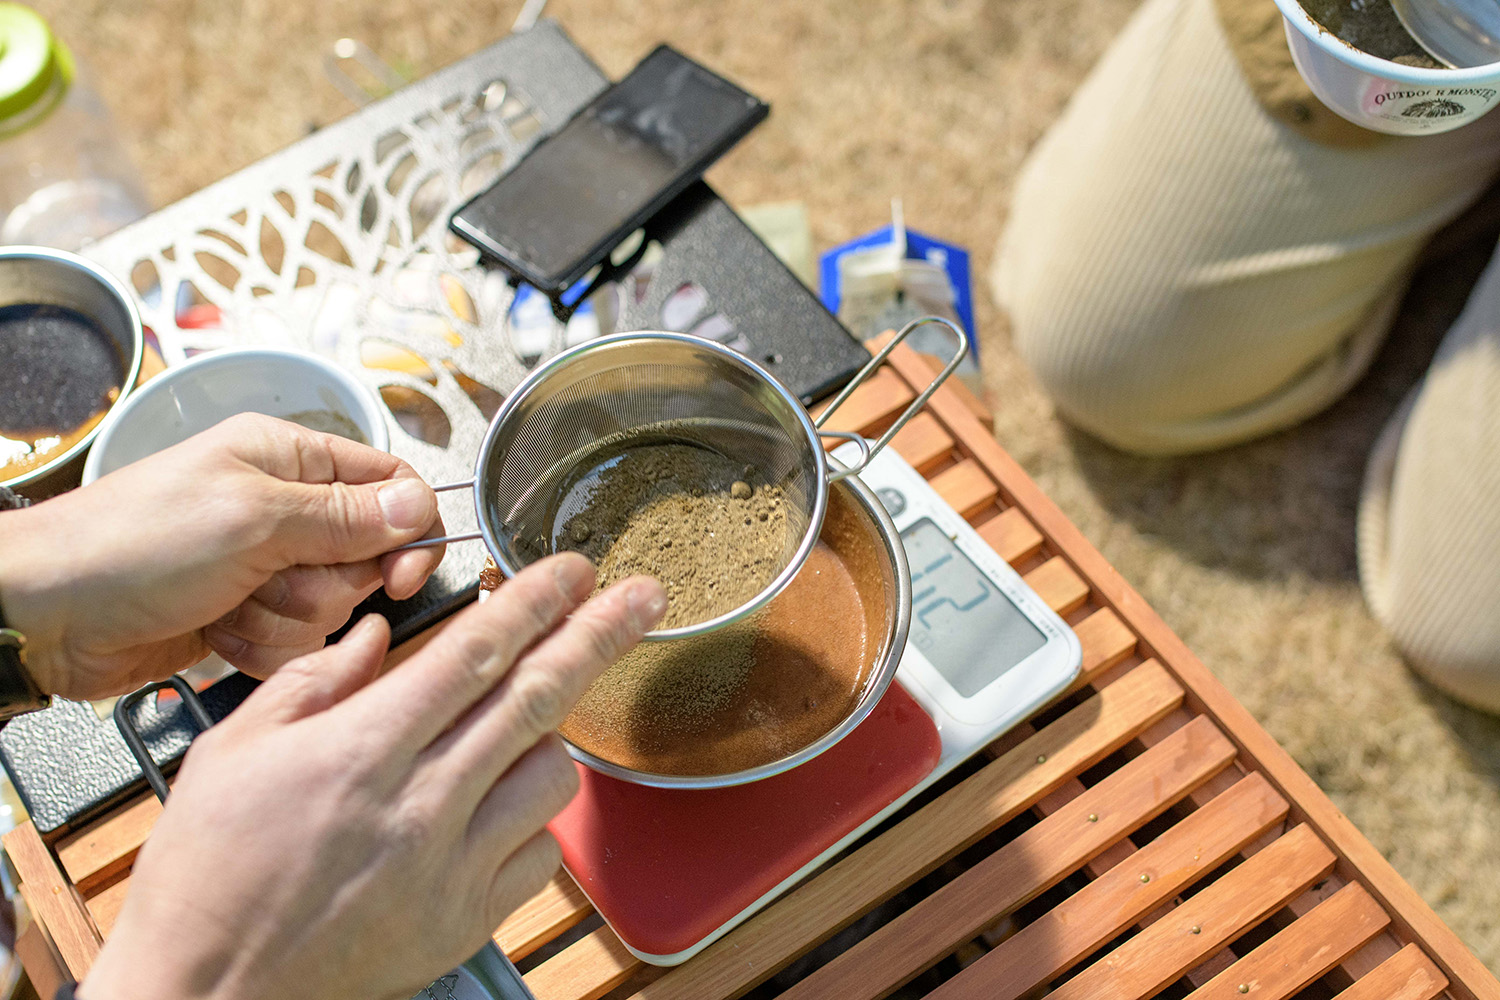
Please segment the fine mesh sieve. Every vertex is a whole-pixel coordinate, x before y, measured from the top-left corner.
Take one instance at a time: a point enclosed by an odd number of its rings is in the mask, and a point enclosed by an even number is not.
[[[830,482],[858,472],[923,404],[963,358],[968,348],[964,336],[948,321],[930,317],[908,324],[850,383],[815,424],[797,398],[765,370],[729,348],[695,336],[672,333],[626,333],[591,341],[556,356],[521,383],[494,417],[481,446],[473,480],[435,489],[473,488],[479,533],[413,543],[419,546],[482,536],[500,569],[509,576],[557,550],[573,488],[593,470],[604,468],[629,449],[664,443],[698,446],[755,471],[756,479],[780,488],[789,526],[773,578],[754,597],[734,609],[698,623],[653,631],[646,638],[665,641],[700,634],[747,617],[766,604],[795,576],[818,540]],[[818,428],[911,330],[929,321],[943,324],[957,337],[958,351],[948,366],[872,447],[857,435]],[[820,442],[822,436],[858,441],[862,461],[847,469],[831,467]]]
[[[554,551],[565,510],[562,503],[579,476],[608,463],[626,449],[660,443],[692,444],[756,469],[758,476],[782,489],[790,529],[775,562],[780,568],[764,599],[779,590],[807,557],[821,525],[826,501],[826,474],[816,432],[800,403],[766,373],[732,351],[700,338],[673,334],[629,335],[598,340],[542,370],[516,390],[487,435],[475,476],[480,519],[498,564],[508,575]],[[705,631],[755,610],[764,602],[759,594],[749,605],[696,625],[657,631],[659,639]],[[494,538],[488,536],[494,526],[504,526]]]

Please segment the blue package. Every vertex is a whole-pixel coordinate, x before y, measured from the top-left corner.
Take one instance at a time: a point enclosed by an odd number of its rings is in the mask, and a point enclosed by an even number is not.
[[[945,242],[910,229],[905,229],[906,258],[926,261],[943,270],[955,293],[954,310],[968,340],[972,356],[977,357],[978,347],[974,326],[969,251],[957,245]],[[829,311],[838,316],[841,301],[839,259],[849,252],[891,244],[896,237],[895,225],[887,225],[829,250],[820,256],[821,301]]]

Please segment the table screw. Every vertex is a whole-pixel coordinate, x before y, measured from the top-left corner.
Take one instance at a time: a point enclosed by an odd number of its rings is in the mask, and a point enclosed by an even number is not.
[[[1241,984],[1238,986],[1238,990],[1241,994],[1245,994],[1249,992],[1250,988],[1248,984]]]
[[[1201,934],[1201,926],[1197,925],[1193,925],[1190,929],[1190,932],[1195,935]]]
[[[1093,823],[1098,822],[1099,816],[1095,813],[1090,813],[1087,818],[1089,822]]]
[[[1143,883],[1149,883],[1150,879],[1150,875],[1143,873],[1140,877],[1140,881]]]
[[[1045,754],[1039,755],[1036,760],[1038,764],[1043,764],[1046,762],[1047,758]]]

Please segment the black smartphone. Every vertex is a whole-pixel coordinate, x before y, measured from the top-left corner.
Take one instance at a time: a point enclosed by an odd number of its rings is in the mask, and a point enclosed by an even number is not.
[[[619,243],[681,192],[770,112],[767,104],[663,44],[641,61],[625,78],[602,93],[554,134],[539,143],[494,185],[459,208],[450,221],[450,228],[517,277],[555,297],[580,279]]]

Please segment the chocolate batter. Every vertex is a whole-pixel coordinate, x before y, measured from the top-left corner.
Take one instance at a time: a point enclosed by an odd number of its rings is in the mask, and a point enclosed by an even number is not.
[[[595,683],[561,728],[562,736],[601,758],[643,772],[695,776],[730,773],[776,761],[814,742],[843,720],[861,697],[881,650],[889,598],[876,543],[855,519],[855,505],[837,488],[832,493],[820,541],[791,585],[758,615],[744,623],[700,637],[641,645]]]

